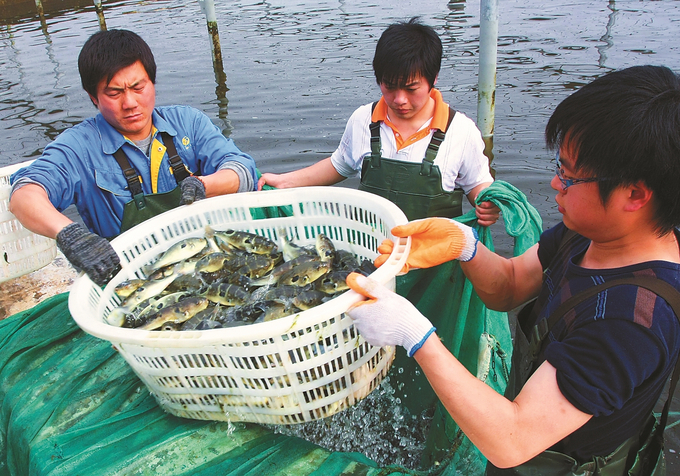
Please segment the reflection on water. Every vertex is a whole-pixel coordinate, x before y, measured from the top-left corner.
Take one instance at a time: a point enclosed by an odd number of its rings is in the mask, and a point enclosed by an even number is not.
[[[123,1],[102,3],[107,28],[129,28],[141,34],[150,44],[158,62],[158,104],[183,103],[201,108],[242,148],[253,155],[262,171],[282,172],[310,164],[329,155],[336,147],[348,117],[355,108],[380,96],[370,67],[376,39],[387,24],[418,14],[440,32],[446,51],[438,86],[453,107],[475,118],[479,19],[479,1],[420,2],[360,1],[294,1],[290,0],[219,2],[215,5],[222,61],[212,61],[213,40],[198,2],[164,1]],[[526,192],[549,226],[558,220],[550,188],[551,168],[542,137],[543,126],[556,104],[572,91],[608,70],[644,63],[665,64],[680,71],[676,42],[680,14],[677,1],[665,0],[654,2],[622,1],[527,2],[503,0],[500,15],[496,105],[495,166],[498,178],[511,182]],[[81,45],[101,27],[94,3],[70,1],[58,12],[49,1],[41,18],[33,2],[23,2],[14,11],[0,10],[0,139],[3,145],[0,166],[37,157],[44,146],[60,132],[96,112],[80,85],[76,62]]]
[[[76,58],[85,40],[102,27],[132,29],[146,39],[157,57],[157,104],[190,104],[204,111],[239,147],[253,155],[261,171],[283,172],[311,164],[330,155],[337,146],[347,119],[357,106],[376,100],[380,95],[370,66],[377,38],[389,23],[418,15],[440,33],[446,53],[437,86],[455,109],[475,118],[478,56],[479,0],[426,2],[381,0],[243,0],[215,4],[219,36],[211,34],[198,2],[175,0],[128,0],[104,2],[99,16],[92,1],[46,2],[42,17],[31,0],[9,7],[0,4],[0,167],[37,157],[44,146],[62,131],[97,112],[80,85]],[[560,220],[549,183],[552,178],[551,155],[544,148],[543,129],[552,110],[567,95],[607,71],[637,64],[664,64],[680,72],[677,41],[680,4],[674,0],[593,2],[589,0],[541,2],[502,0],[500,11],[494,148],[496,176],[519,187],[539,210],[547,227]],[[497,250],[511,249],[506,238],[498,238]],[[211,52],[217,38],[221,57],[218,62]],[[356,186],[357,180],[349,180],[342,186]]]

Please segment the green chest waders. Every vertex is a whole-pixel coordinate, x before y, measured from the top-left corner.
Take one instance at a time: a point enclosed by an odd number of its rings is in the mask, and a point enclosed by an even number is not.
[[[445,136],[444,132],[436,130],[428,146],[422,163],[412,163],[381,157],[380,122],[374,122],[370,124],[371,140],[371,156],[364,158],[359,189],[379,195],[395,203],[405,214],[409,220],[438,216],[451,218],[462,215],[463,192],[460,188],[451,192],[443,190],[440,168],[433,163]],[[449,262],[430,269],[411,270],[407,275],[396,277],[396,292],[411,302],[439,328],[439,322],[451,318],[455,304],[455,294],[451,292],[452,269],[458,263]],[[402,349],[398,349],[390,377],[391,385],[397,390],[403,405],[413,415],[419,415],[434,408],[437,398],[428,381],[413,359],[408,357]],[[456,112],[449,107],[447,132]]]
[[[489,465],[486,475],[553,476],[584,475],[615,476],[657,476],[665,474],[665,461],[663,453],[663,435],[674,390],[680,375],[680,365],[676,362],[669,389],[669,395],[659,420],[651,414],[641,433],[625,441],[613,452],[606,457],[596,456],[590,461],[580,464],[568,455],[554,451],[547,450],[525,463],[515,468],[500,470]],[[663,280],[649,276],[638,276],[631,278],[624,278],[603,283],[573,296],[564,302],[546,319],[542,319],[533,327],[530,336],[526,336],[518,324],[512,360],[512,369],[505,396],[511,400],[515,398],[534,370],[535,364],[545,345],[545,339],[553,326],[573,307],[605,289],[619,285],[635,285],[649,290],[660,296],[669,303],[680,321],[680,292]],[[533,305],[533,301],[520,312],[520,319]]]
[[[150,218],[178,206],[181,198],[181,190],[179,185],[169,192],[152,194],[143,194],[139,176],[129,162],[121,147],[114,153],[114,157],[122,170],[133,198],[125,204],[120,231],[122,233]],[[190,174],[178,154],[171,136],[164,132],[160,132],[167,151],[174,178],[178,184]]]
[[[462,215],[463,190],[457,189],[451,192],[443,190],[440,170],[433,162],[446,133],[436,130],[428,146],[425,157],[421,163],[412,163],[381,157],[380,122],[374,122],[370,124],[371,138],[371,156],[363,159],[360,189],[379,195],[391,201],[400,207],[409,220],[438,216],[449,218]],[[454,109],[449,109],[448,129],[455,114]]]

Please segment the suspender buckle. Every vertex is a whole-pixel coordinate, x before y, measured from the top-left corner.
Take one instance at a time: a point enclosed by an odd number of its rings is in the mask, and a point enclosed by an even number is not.
[[[530,337],[529,348],[531,355],[531,360],[534,360],[538,355],[542,346],[543,341],[547,335],[549,331],[548,323],[546,318],[541,318],[532,329]]]
[[[133,196],[133,199],[138,210],[142,210],[146,207],[144,195],[143,193],[140,193]]]

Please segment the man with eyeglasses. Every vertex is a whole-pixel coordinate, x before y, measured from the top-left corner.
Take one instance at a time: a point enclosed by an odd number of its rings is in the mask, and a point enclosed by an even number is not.
[[[580,89],[557,106],[546,127],[547,145],[558,152],[552,185],[563,222],[544,232],[539,243],[520,256],[506,260],[478,243],[474,230],[452,220],[436,218],[415,221],[391,230],[395,236],[413,238],[407,268],[425,268],[456,258],[486,306],[507,312],[536,297],[533,306],[521,312],[511,378],[505,397],[498,394],[468,372],[440,342],[431,323],[406,301],[365,276],[350,275],[351,288],[369,298],[348,312],[361,334],[373,345],[402,345],[418,363],[453,419],[490,462],[488,474],[653,474],[661,474],[663,451],[640,448],[654,422],[652,411],[676,363],[680,349],[680,324],[672,306],[680,309],[680,253],[678,227],[680,219],[680,78],[666,67],[639,66],[607,74]],[[627,472],[644,458],[651,457],[647,473]],[[381,265],[392,248],[392,242],[384,242],[377,263]],[[521,344],[525,334],[531,345],[525,349]]]

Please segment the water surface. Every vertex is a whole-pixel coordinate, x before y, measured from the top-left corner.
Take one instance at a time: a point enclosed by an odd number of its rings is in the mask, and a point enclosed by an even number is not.
[[[198,2],[169,1],[104,2],[104,17],[108,28],[129,28],[139,33],[152,46],[158,65],[157,104],[188,103],[206,112],[243,150],[251,153],[262,171],[282,172],[305,166],[327,157],[336,147],[348,117],[357,106],[380,98],[370,66],[377,37],[389,23],[418,15],[441,34],[445,56],[437,85],[454,108],[476,119],[479,1],[312,1],[291,0],[216,2],[216,8],[226,81],[219,85],[211,57],[211,41]],[[500,10],[494,163],[499,178],[512,183],[525,192],[550,226],[559,220],[549,185],[552,167],[543,142],[542,129],[556,104],[574,90],[607,71],[637,64],[663,64],[680,71],[677,41],[680,3],[672,0],[607,2],[582,0],[549,2],[502,0]],[[46,12],[43,19],[17,8],[18,19],[5,9],[0,24],[0,166],[38,157],[43,147],[60,132],[96,112],[80,85],[76,64],[78,51],[88,36],[100,29],[93,4],[79,3],[83,6]]]

